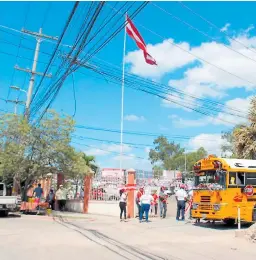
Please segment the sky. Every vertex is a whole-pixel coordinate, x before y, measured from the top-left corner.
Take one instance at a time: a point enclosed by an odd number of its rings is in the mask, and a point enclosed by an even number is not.
[[[127,37],[126,47],[125,70],[138,76],[171,86],[188,94],[201,98],[217,101],[241,111],[246,115],[249,106],[250,98],[254,95],[256,78],[256,51],[252,51],[256,44],[256,35],[254,26],[256,2],[185,2],[186,5],[206,19],[212,22],[212,26],[207,23],[177,2],[151,2],[133,21],[146,42],[148,51],[157,61],[158,66],[151,66],[145,63],[143,55],[131,38]],[[221,132],[230,130],[235,124],[247,122],[244,119],[221,113],[214,118],[206,116],[148,94],[125,87],[124,106],[124,131],[130,131],[168,135],[170,139],[184,147],[187,152],[196,150],[202,146],[211,154],[221,155],[220,148],[224,141],[221,138]],[[6,26],[17,30],[25,29],[37,32],[42,25],[45,35],[59,36],[74,2],[4,2],[0,2],[0,58],[1,62],[0,81],[0,99],[17,99],[25,101],[26,97],[24,93],[8,89],[12,84],[27,90],[29,74],[14,70],[15,65],[24,68],[31,68],[34,48],[36,43],[35,39],[25,40],[18,32],[2,27]],[[100,76],[81,68],[82,73],[75,73],[76,112],[74,118],[77,124],[95,128],[120,129],[121,105],[121,86],[113,85]],[[73,144],[77,149],[96,156],[97,163],[104,168],[119,168],[120,134],[103,131],[76,128],[75,135],[89,138],[82,140],[73,139]],[[145,144],[134,146],[124,145],[123,167],[147,170],[152,168],[147,156],[155,137],[142,135],[132,135],[124,134],[124,143]],[[124,31],[122,31],[95,57],[122,68]],[[74,115],[75,105],[73,96],[72,79],[68,77],[52,106],[56,110],[70,115]],[[42,52],[52,53],[55,44],[43,41],[41,46],[37,71],[43,72],[49,57]],[[0,110],[13,111],[13,105],[0,100]],[[192,101],[178,95],[177,100],[184,103]],[[20,41],[22,45],[31,49],[18,48]],[[67,36],[64,40],[70,45],[70,40]],[[23,109],[20,105],[17,112],[22,113]],[[208,63],[214,64],[224,70],[218,69]],[[115,3],[107,4],[106,10]],[[24,58],[16,57],[17,53]],[[225,36],[232,35],[232,39]],[[198,104],[191,104],[196,108]],[[182,138],[175,138],[178,134]]]

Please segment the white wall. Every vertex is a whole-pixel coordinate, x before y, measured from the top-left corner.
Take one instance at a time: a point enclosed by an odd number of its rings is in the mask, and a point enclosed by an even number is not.
[[[119,206],[118,202],[114,201],[115,202],[109,201],[89,201],[89,208],[88,210],[90,214],[95,214],[111,216],[118,216],[119,214]],[[72,212],[83,213],[83,201],[79,200],[68,200],[66,204],[66,210],[70,212]]]

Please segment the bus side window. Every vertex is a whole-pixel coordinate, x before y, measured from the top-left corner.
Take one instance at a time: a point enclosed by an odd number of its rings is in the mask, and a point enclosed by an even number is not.
[[[248,173],[246,173],[246,185],[256,185],[256,173],[254,172],[255,173],[250,172]]]
[[[237,185],[236,182],[237,182],[236,179],[237,179],[236,176],[236,172],[229,172],[229,185]]]
[[[245,185],[245,174],[240,172],[238,172],[237,175],[237,185]]]

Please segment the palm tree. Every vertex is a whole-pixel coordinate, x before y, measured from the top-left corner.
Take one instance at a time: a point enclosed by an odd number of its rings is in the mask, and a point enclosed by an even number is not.
[[[233,133],[234,137],[233,142],[234,140],[234,145],[236,153],[239,158],[248,159],[256,159],[256,97],[253,97],[251,101],[251,105],[248,113],[249,125],[243,125],[235,129]]]
[[[95,164],[95,156],[90,155],[86,155],[84,152],[83,157],[84,161],[85,160],[87,166],[94,172],[94,177],[97,172],[99,167]]]

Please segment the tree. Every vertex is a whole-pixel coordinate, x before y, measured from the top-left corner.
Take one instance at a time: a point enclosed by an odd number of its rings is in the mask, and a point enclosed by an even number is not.
[[[86,155],[84,152],[83,157],[84,161],[85,161],[87,166],[95,173],[93,174],[96,174],[99,168],[95,163],[95,156],[91,155]]]
[[[234,132],[238,129],[242,128],[244,126],[242,125],[236,125],[232,130],[225,132],[223,132],[221,137],[224,142],[225,143],[221,145],[221,150],[224,157],[235,158],[237,158],[238,157],[236,153],[235,143],[235,139]]]
[[[248,115],[249,123],[248,125],[243,125],[238,127],[234,129],[233,134],[234,137],[233,142],[235,151],[238,157],[238,158],[249,159],[256,159],[256,97],[253,97],[251,101]]]
[[[170,170],[175,168],[175,162],[174,158],[184,153],[184,149],[180,147],[180,145],[173,142],[169,142],[166,137],[162,136],[161,136],[156,139],[155,139],[153,143],[156,147],[154,149],[150,149],[149,156],[149,158],[151,162],[151,164],[160,163],[161,163],[163,168],[166,170]]]
[[[176,169],[180,170],[182,172],[186,172],[191,173],[189,172],[193,171],[193,167],[195,163],[203,158],[207,157],[207,151],[202,147],[197,150],[198,151],[190,152],[189,152],[185,154],[184,153],[180,155],[175,158],[175,163]]]
[[[193,169],[193,165],[199,160],[207,156],[207,153],[205,149],[201,147],[197,151],[193,152],[185,153],[185,149],[181,148],[179,144],[175,144],[174,142],[169,142],[166,137],[160,136],[154,142],[155,148],[150,150],[149,154],[149,158],[154,166],[153,168],[154,174],[158,174],[162,169],[169,170],[179,170],[183,172],[188,171],[186,172],[191,172]]]
[[[71,134],[74,130],[74,122],[72,118],[67,116],[61,116],[53,111],[49,111],[46,117],[41,120],[40,124],[36,126],[28,124],[26,120],[22,117],[14,115],[7,114],[0,116],[0,174],[3,180],[14,178],[18,184],[25,182],[24,187],[24,195],[31,182],[50,173],[55,173],[62,172],[68,176],[85,175],[89,173],[89,168],[83,158],[83,154],[78,152],[72,147],[70,146]]]
[[[157,179],[158,178],[160,178],[163,174],[163,170],[164,170],[161,166],[157,165],[154,165],[153,168],[153,177]]]

